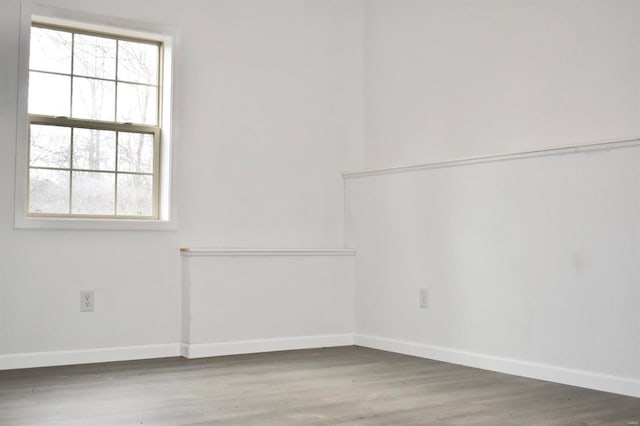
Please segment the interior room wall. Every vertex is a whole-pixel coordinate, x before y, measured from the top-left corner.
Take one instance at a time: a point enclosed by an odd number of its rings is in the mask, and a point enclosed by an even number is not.
[[[181,32],[174,96],[178,156],[178,230],[158,232],[21,230],[12,228],[16,125],[19,0],[3,0],[0,20],[0,362],[27,353],[134,347],[144,354],[168,355],[180,339],[181,247],[342,247],[344,243],[342,170],[396,166],[638,135],[640,54],[638,45],[640,4],[632,0],[501,1],[497,0],[310,0],[116,1],[42,0],[50,5],[172,26]],[[638,148],[604,151],[347,179],[348,216],[347,243],[357,247],[356,329],[359,343],[524,374],[638,394],[639,320],[633,301],[638,300]],[[96,291],[96,313],[79,313],[79,290]],[[430,288],[430,308],[419,310],[417,288]],[[257,319],[250,314],[235,327],[248,339],[246,324]]]
[[[0,22],[0,354],[19,354],[138,346],[143,356],[158,345],[177,345],[180,341],[180,247],[342,247],[343,238],[343,195],[340,171],[359,166],[362,144],[362,18],[360,1],[292,0],[150,1],[121,1],[43,0],[46,5],[162,25],[176,29],[180,36],[175,67],[174,103],[178,175],[178,231],[97,231],[21,230],[13,228],[14,163],[16,138],[17,71],[20,1],[2,0]],[[95,290],[95,313],[79,313],[79,290]]]
[[[640,396],[640,345],[635,337],[640,329],[640,316],[634,305],[640,296],[637,283],[640,278],[637,261],[640,238],[640,150],[637,146],[605,151],[529,158],[349,179],[347,183],[354,243],[357,248],[356,331],[356,343],[458,363]],[[428,289],[429,308],[420,308],[420,288]]]
[[[640,130],[639,81],[637,77],[640,61],[637,41],[640,34],[637,23],[640,5],[632,0],[550,0],[528,1],[488,0],[370,0],[365,3],[366,44],[365,49],[366,168],[391,166],[507,152],[633,136],[637,136]]]
[[[639,270],[637,260],[640,237],[638,147],[486,162],[397,173],[347,177],[349,243],[357,247],[356,343],[540,378],[640,395],[639,345],[640,316],[632,304],[638,297]],[[432,162],[639,136],[639,20],[640,4],[632,1],[370,1],[365,5],[365,161],[368,168]],[[419,308],[419,288],[429,288],[429,309]]]
[[[183,311],[182,354],[191,358],[196,357],[332,346],[353,345],[355,273],[354,250],[333,250],[276,252],[270,251],[229,251],[189,252],[183,253],[183,274],[184,298],[191,301]]]

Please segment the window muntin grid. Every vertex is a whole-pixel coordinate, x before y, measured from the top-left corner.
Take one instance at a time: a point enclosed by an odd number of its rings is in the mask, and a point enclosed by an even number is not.
[[[159,202],[160,126],[162,44],[158,42],[35,23],[32,26],[32,53],[30,60],[28,179],[27,215],[31,216],[157,219]],[[43,47],[51,50],[51,39],[41,37],[43,33],[63,39],[54,55],[42,54]],[[52,129],[68,133],[68,137],[39,138],[33,136]],[[77,48],[86,45],[98,52],[88,56]],[[81,102],[86,100],[93,109],[77,107]],[[91,95],[82,92],[88,84]],[[37,102],[38,94],[46,101]],[[52,158],[43,158],[43,151]],[[50,145],[43,150],[41,144]]]

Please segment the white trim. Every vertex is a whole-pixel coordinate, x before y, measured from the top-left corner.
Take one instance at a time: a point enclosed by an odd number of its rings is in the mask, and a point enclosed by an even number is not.
[[[26,216],[27,208],[27,174],[28,167],[27,150],[28,130],[29,126],[28,109],[29,56],[30,52],[30,32],[32,11],[34,5],[26,1],[21,3],[21,10],[19,34],[18,85],[18,92],[16,122],[16,140],[14,196],[14,226],[17,228],[23,227],[23,222]]]
[[[42,352],[7,354],[0,355],[0,370],[31,368],[161,358],[182,356],[186,358],[196,358],[266,352],[356,345],[376,349],[509,374],[636,397],[640,397],[640,380],[635,379],[506,358],[375,336],[345,333],[346,334],[325,335],[196,344],[179,343]]]
[[[169,220],[121,219],[95,219],[71,218],[43,218],[23,216],[22,210],[18,210],[18,204],[16,201],[15,224],[15,228],[20,229],[45,229],[110,230],[130,230],[153,231],[173,231],[177,229],[177,223],[173,220]],[[16,188],[16,194],[19,189]],[[17,187],[22,185],[15,185]]]
[[[189,346],[191,346],[187,343],[181,343],[180,346],[180,356],[186,358],[188,358],[189,352]]]
[[[96,18],[96,15],[88,13],[37,4],[32,4],[35,10],[32,16],[32,20],[40,24],[63,27],[112,35],[117,37],[121,36],[154,42],[163,42],[167,40],[162,34],[163,31],[157,31],[160,26],[151,25],[141,22],[123,18],[117,18],[117,24],[114,24],[113,19]],[[23,1],[24,5],[28,1]]]
[[[41,367],[109,362],[157,358],[176,357],[181,355],[180,344],[158,344],[149,345],[70,350],[27,353],[6,354],[0,355],[0,370],[31,368]]]
[[[283,338],[265,339],[225,342],[190,344],[182,343],[182,356],[189,358],[195,358],[269,352],[277,351],[306,349],[327,347],[350,346],[354,344],[353,334],[349,334],[324,335]]]
[[[296,249],[266,248],[262,249],[254,248],[182,248],[181,251],[182,256],[272,256],[355,256],[355,249]]]
[[[354,334],[354,341],[355,345],[425,358],[509,374],[592,389],[637,397],[640,397],[640,380],[635,379],[555,366],[551,365],[500,357],[417,343],[361,334]]]
[[[342,173],[344,179],[357,178],[390,174],[412,172],[433,169],[468,165],[481,163],[522,159],[534,157],[580,153],[584,152],[622,148],[634,147],[640,145],[640,138],[636,137],[622,139],[608,140],[589,143],[545,148],[516,152],[511,153],[495,154],[449,160],[423,163],[357,171],[346,171]]]
[[[36,0],[22,0],[21,5],[19,40],[17,126],[14,209],[14,227],[18,229],[84,229],[107,230],[177,230],[177,199],[176,195],[177,181],[177,130],[172,106],[173,102],[173,89],[175,78],[175,68],[174,64],[177,59],[177,50],[180,40],[180,30],[160,24],[141,22],[119,17],[112,17],[38,4]],[[26,186],[28,169],[27,144],[29,119],[28,112],[28,83],[30,30],[33,17],[50,23],[69,24],[80,28],[119,33],[128,36],[136,36],[162,42],[164,51],[162,127],[161,132],[160,172],[159,193],[159,220],[100,219],[31,217],[27,217],[27,190]]]
[[[181,259],[181,290],[180,299],[181,337],[183,344],[190,342],[191,326],[191,321],[192,317],[191,312],[191,261],[188,257]],[[183,357],[184,355],[184,348],[183,350]]]

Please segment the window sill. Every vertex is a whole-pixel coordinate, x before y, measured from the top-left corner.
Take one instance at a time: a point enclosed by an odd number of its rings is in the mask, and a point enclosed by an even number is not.
[[[147,220],[125,219],[100,219],[58,218],[26,217],[16,217],[15,224],[15,229],[37,229],[86,230],[130,230],[153,231],[171,231],[177,229],[177,224],[175,220]]]

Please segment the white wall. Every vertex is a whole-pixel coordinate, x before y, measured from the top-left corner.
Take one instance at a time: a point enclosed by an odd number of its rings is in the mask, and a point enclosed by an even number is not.
[[[366,132],[366,164],[368,168],[433,161],[630,136],[640,134],[640,82],[637,77],[640,70],[639,29],[640,3],[633,0],[517,0],[369,0],[365,8],[366,42],[365,56]]]
[[[639,148],[628,148],[610,151],[530,158],[347,179],[349,207],[349,240],[357,249],[356,343],[640,396],[639,310],[634,306],[639,296],[640,199]],[[386,167],[640,135],[639,59],[640,55],[640,3],[632,1],[370,1],[366,2],[365,153],[367,167]],[[429,287],[431,298],[429,309],[419,309],[418,288]]]
[[[349,167],[359,167],[362,144],[362,82],[363,76],[361,7],[359,1],[320,0],[228,1],[219,2],[196,2],[197,8],[179,19],[183,34],[182,84],[178,88],[177,104],[190,106],[180,125],[181,139],[198,147],[181,146],[180,216],[182,244],[189,246],[246,247],[342,247],[343,224],[341,171]],[[207,21],[195,26],[193,14],[201,15]]]
[[[0,30],[0,354],[176,343],[180,341],[180,247],[342,247],[343,241],[341,170],[399,165],[638,135],[640,103],[639,3],[632,0],[454,1],[359,0],[115,1],[45,0],[48,4],[173,26],[182,32],[175,83],[178,132],[179,226],[176,232],[47,231],[13,229],[13,182],[15,153],[19,0],[3,0]],[[374,338],[365,342],[393,347],[400,341],[448,359],[493,359],[498,368],[511,359],[518,367],[542,365],[537,371],[551,372],[547,379],[597,377],[631,380],[637,395],[640,321],[634,301],[638,300],[638,147],[613,151],[482,164],[347,180],[350,241],[358,247],[357,333]],[[96,289],[96,313],[79,314],[78,295],[80,289]],[[251,338],[246,327],[257,319],[249,311],[226,340]],[[431,289],[431,308],[417,309],[417,288]],[[240,274],[234,278],[261,289],[253,276]],[[206,273],[232,275],[225,264]],[[283,326],[280,337],[292,334]]]
[[[353,345],[355,269],[353,252],[291,252],[276,254],[272,252],[238,252],[212,251],[196,255],[185,253],[183,283],[187,303],[183,312],[183,340],[189,357],[265,351],[269,350],[349,345]]]
[[[589,373],[636,379],[634,391],[640,393],[640,343],[636,337],[640,328],[640,312],[635,306],[640,295],[638,259],[640,243],[640,147],[607,151],[523,159],[360,178],[348,179],[353,240],[357,248],[356,334],[380,338],[379,343],[389,339],[442,348],[445,360],[456,362],[456,351],[472,353],[466,362],[476,366],[486,357],[500,357],[523,365],[542,364],[553,368],[582,370]],[[429,288],[430,308],[419,308],[419,288]],[[553,374],[543,378],[563,381]],[[506,366],[496,362],[495,368],[503,370]],[[514,372],[526,375],[523,369]]]
[[[111,1],[45,0],[45,4],[160,24],[178,29],[181,35],[175,74],[175,113],[178,136],[178,231],[161,232],[13,230],[13,184],[16,125],[19,1],[1,0],[0,27],[0,354],[176,343],[180,342],[180,247],[215,246],[258,247],[341,247],[343,230],[343,197],[340,170],[357,167],[362,146],[362,25],[360,1],[291,0],[257,1]],[[95,289],[95,313],[79,313],[79,290]]]

